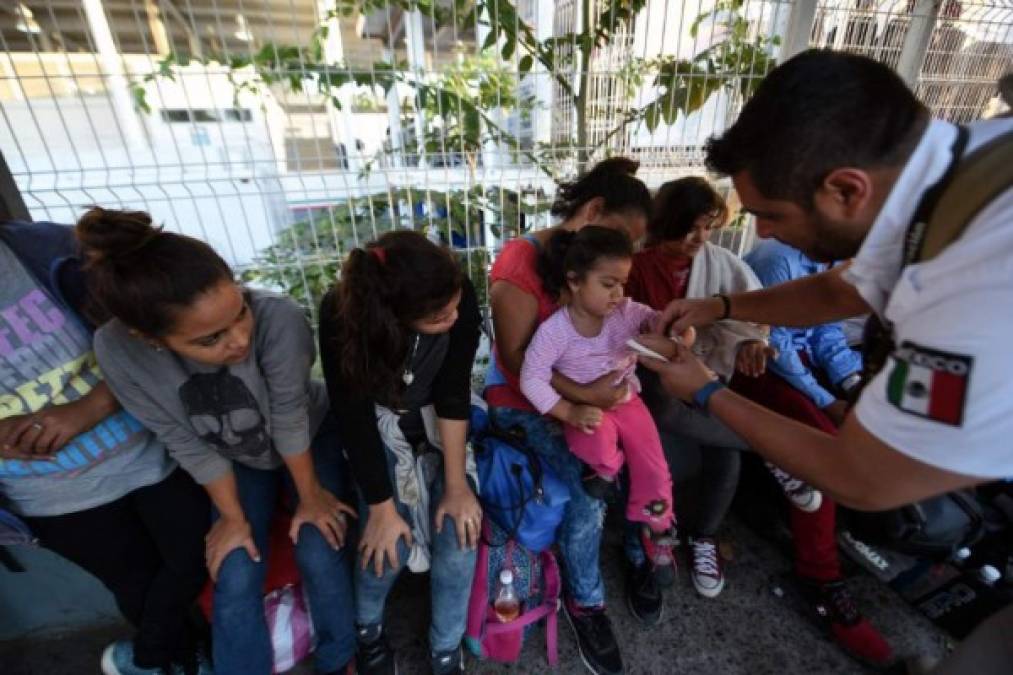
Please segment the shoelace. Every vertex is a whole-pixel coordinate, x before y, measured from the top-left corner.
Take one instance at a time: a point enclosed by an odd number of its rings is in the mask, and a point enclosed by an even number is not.
[[[707,576],[716,577],[720,577],[720,569],[717,554],[717,550],[716,546],[713,542],[705,540],[693,540],[693,558],[694,570],[698,573]]]

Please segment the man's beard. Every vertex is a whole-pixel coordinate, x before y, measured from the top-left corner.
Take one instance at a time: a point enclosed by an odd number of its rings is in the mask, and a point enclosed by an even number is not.
[[[824,218],[817,212],[813,211],[810,215],[814,237],[808,251],[804,251],[808,257],[817,262],[832,262],[845,260],[855,257],[864,240],[864,235],[857,235],[853,228]]]

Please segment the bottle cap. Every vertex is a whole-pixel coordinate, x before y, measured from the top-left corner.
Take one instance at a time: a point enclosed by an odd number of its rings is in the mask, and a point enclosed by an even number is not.
[[[513,572],[509,569],[502,569],[499,575],[499,579],[501,584],[511,584],[513,581]]]
[[[1002,576],[998,569],[991,565],[983,565],[979,571],[979,577],[982,582],[990,586],[996,583]]]

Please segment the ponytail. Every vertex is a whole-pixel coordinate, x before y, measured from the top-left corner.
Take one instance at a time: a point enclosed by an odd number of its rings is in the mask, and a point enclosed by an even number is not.
[[[538,259],[537,268],[545,290],[553,299],[558,299],[566,284],[569,274],[581,279],[601,258],[624,259],[632,258],[634,248],[629,238],[623,231],[597,225],[587,225],[576,232],[561,230],[554,233],[544,247]]]
[[[364,249],[358,248],[351,251],[341,269],[341,279],[335,295],[337,323],[335,327],[336,343],[332,348],[337,349],[342,377],[348,386],[386,404],[397,404],[403,384],[401,378],[408,352],[409,341],[413,331],[411,324],[444,308],[462,287],[463,275],[455,258],[445,249],[412,231],[398,231],[385,234]]]
[[[556,199],[551,207],[551,214],[564,221],[571,219],[583,205],[595,198],[602,198],[604,202],[603,208],[605,213],[633,211],[649,217],[651,206],[651,196],[645,184],[635,176],[640,162],[624,157],[614,157],[599,162],[588,172],[574,181],[560,184]]]
[[[131,328],[151,337],[161,337],[172,331],[178,311],[190,305],[202,294],[221,282],[233,280],[232,268],[208,245],[200,240],[156,228],[147,212],[116,210],[93,207],[79,219],[75,232],[84,254],[90,294],[97,307],[91,307],[88,312],[96,322],[115,317]]]

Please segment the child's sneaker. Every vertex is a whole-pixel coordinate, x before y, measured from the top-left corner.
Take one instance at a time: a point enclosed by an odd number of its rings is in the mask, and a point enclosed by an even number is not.
[[[616,486],[616,482],[615,477],[609,477],[603,476],[597,473],[588,465],[584,465],[582,475],[582,484],[584,489],[587,494],[596,499],[605,500],[612,493]]]
[[[134,660],[134,650],[132,641],[126,640],[120,640],[108,645],[103,652],[101,658],[101,670],[104,675],[164,675],[166,671],[162,668],[142,668],[135,665]]]
[[[725,583],[716,540],[711,537],[690,537],[688,541],[691,556],[692,566],[691,578],[696,591],[701,595],[708,598],[714,598],[722,591]]]
[[[801,480],[795,478],[770,462],[765,462],[768,469],[778,483],[788,499],[797,508],[808,513],[812,513],[818,510],[822,504],[822,493]]]
[[[673,549],[677,542],[677,534],[674,525],[661,532],[654,532],[648,525],[643,525],[641,529],[641,541],[647,560],[653,568],[655,577],[660,585],[665,586],[663,582],[670,579],[674,580],[676,565]]]

